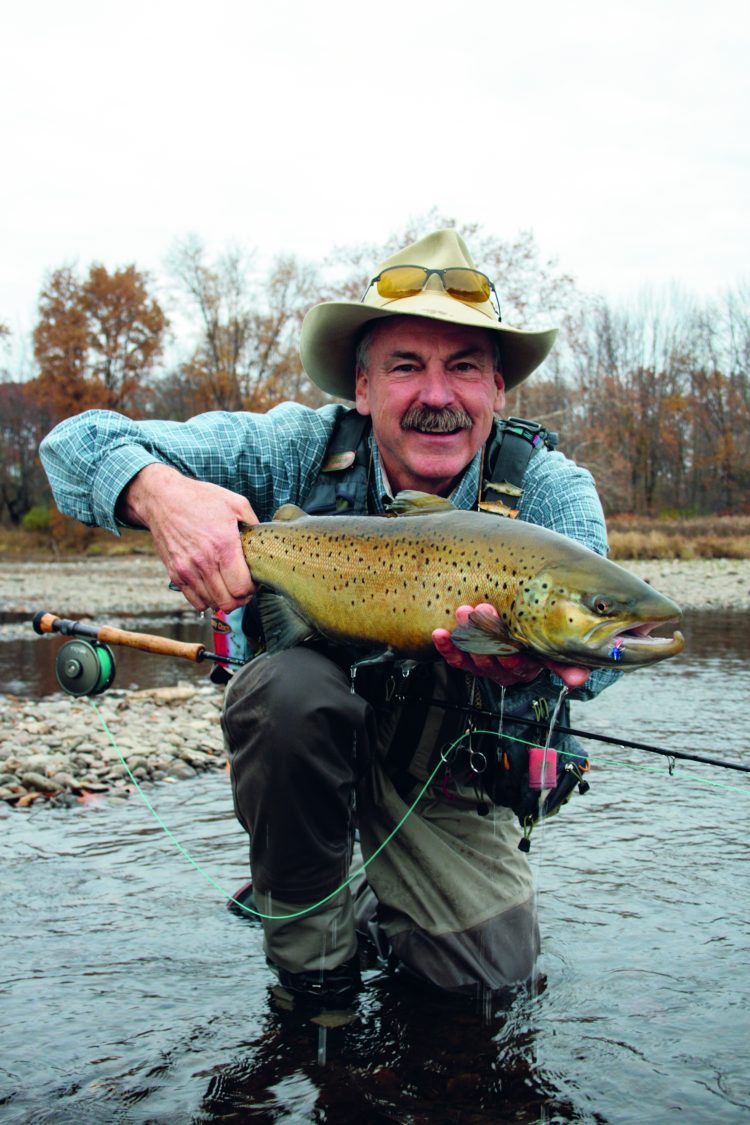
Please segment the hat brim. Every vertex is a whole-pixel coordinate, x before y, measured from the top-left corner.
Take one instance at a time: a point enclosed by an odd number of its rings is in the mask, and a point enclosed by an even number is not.
[[[525,380],[545,359],[553,346],[558,330],[554,328],[535,330],[516,329],[488,316],[485,312],[441,293],[424,291],[419,297],[402,298],[377,307],[353,301],[325,302],[310,309],[304,318],[300,339],[300,354],[305,371],[318,386],[329,394],[351,400],[355,398],[355,353],[361,332],[368,323],[396,315],[414,316],[485,329],[498,334],[505,390],[511,390]]]

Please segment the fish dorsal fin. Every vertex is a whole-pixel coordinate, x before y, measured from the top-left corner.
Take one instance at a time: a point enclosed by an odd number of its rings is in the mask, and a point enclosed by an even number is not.
[[[453,504],[448,499],[430,494],[414,490],[405,490],[398,493],[388,508],[388,514],[398,516],[409,516],[452,512],[457,510]]]
[[[272,517],[273,521],[278,521],[289,522],[306,516],[307,514],[303,509],[296,505],[291,503],[286,503],[277,510]]]

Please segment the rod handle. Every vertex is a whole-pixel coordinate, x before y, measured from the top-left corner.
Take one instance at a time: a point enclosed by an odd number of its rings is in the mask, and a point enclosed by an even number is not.
[[[40,635],[55,632],[55,623],[62,619],[49,612],[43,611],[38,611],[35,615],[32,621],[33,629]]]
[[[105,643],[125,646],[148,652],[187,659],[197,663],[202,660],[205,649],[204,644],[183,642],[161,636],[128,631],[105,625],[97,628],[97,639]]]
[[[204,644],[177,641],[163,636],[128,631],[110,626],[98,626],[86,623],[63,619],[49,612],[41,611],[33,617],[33,627],[38,634],[58,632],[67,635],[85,636],[105,643],[125,646],[148,652],[187,659],[197,663],[203,659],[206,651]]]

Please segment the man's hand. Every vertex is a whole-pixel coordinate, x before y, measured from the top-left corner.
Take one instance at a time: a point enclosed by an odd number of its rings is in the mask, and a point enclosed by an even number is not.
[[[251,525],[259,522],[249,502],[241,496],[216,485],[194,480],[163,464],[152,464],[141,470],[122,493],[118,505],[118,515],[130,523],[148,528],[171,580],[198,611],[213,608],[229,611],[247,603],[255,589],[241,546],[237,525],[240,520]]]
[[[431,636],[437,650],[450,666],[476,676],[487,678],[503,686],[511,686],[521,683],[530,683],[546,668],[558,675],[569,689],[580,687],[590,675],[590,669],[536,658],[524,653],[502,656],[474,655],[461,651],[452,643],[450,630],[436,628]],[[499,616],[492,605],[484,603],[476,607],[462,606],[456,610],[456,625],[465,625],[475,608],[495,617]]]

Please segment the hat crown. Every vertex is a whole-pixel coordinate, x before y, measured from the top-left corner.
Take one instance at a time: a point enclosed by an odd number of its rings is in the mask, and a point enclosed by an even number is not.
[[[400,266],[416,266],[431,270],[476,268],[466,245],[460,235],[454,229],[441,229],[430,234],[400,250],[380,264],[373,276],[378,277],[386,270]],[[364,305],[379,309],[391,308],[393,312],[410,312],[419,310],[423,315],[452,320],[456,298],[449,296],[436,275],[428,278],[422,291],[414,296],[382,297],[376,286],[371,284],[362,299]],[[471,303],[475,313],[493,322],[497,321],[498,315],[490,299],[486,301]]]
[[[430,269],[459,268],[476,268],[463,238],[453,229],[442,229],[431,233],[397,252],[381,264],[377,272],[398,265],[419,265]]]

